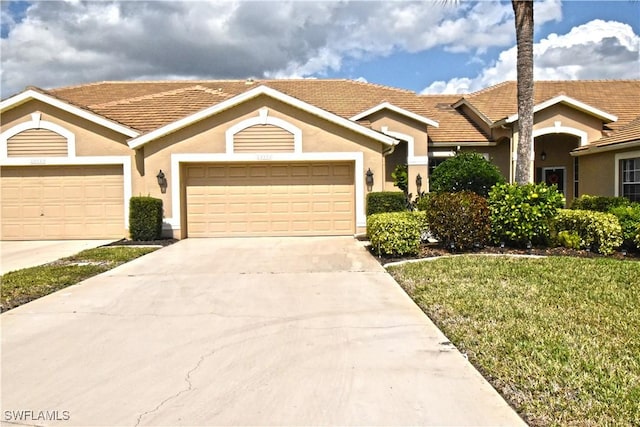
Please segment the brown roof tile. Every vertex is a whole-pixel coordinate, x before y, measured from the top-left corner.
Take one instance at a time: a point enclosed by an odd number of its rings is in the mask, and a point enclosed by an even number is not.
[[[47,91],[51,95],[145,133],[259,86],[264,85],[347,119],[382,103],[387,102],[417,114],[439,122],[439,128],[429,128],[430,140],[437,142],[486,142],[490,137],[468,117],[450,106],[461,100],[461,95],[419,95],[412,91],[374,84],[341,79],[285,79],[275,80],[125,81],[100,82],[60,88]],[[547,81],[535,82],[535,103],[538,104],[562,94],[617,116],[619,120],[607,126],[614,131],[623,128],[638,116],[638,100],[640,96],[640,80],[606,80],[600,81]],[[491,121],[497,121],[517,112],[516,83],[508,81],[462,97]]]
[[[638,115],[638,108],[640,96],[640,80],[583,80],[579,81],[536,81],[534,88],[534,104],[539,104],[558,96],[564,95],[619,117],[617,121],[608,125],[612,129],[617,129],[626,125]],[[516,82],[508,81],[465,96],[464,98],[492,121],[497,121],[517,113],[517,91]]]

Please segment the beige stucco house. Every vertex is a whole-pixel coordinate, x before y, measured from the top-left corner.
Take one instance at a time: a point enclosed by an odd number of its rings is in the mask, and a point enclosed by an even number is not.
[[[0,102],[1,239],[8,240],[80,238],[117,238],[127,236],[129,197],[147,194],[164,200],[165,234],[177,237],[304,235],[351,235],[364,232],[366,194],[371,191],[394,190],[391,173],[398,164],[408,164],[410,192],[428,191],[430,170],[460,149],[479,152],[494,162],[508,179],[513,180],[518,129],[515,82],[506,82],[469,95],[419,95],[412,91],[346,80],[275,80],[209,81],[102,82],[48,90],[30,88]],[[557,184],[569,200],[581,194],[622,195],[640,201],[640,80],[540,82],[536,84],[533,166],[532,180]],[[418,174],[423,184],[417,188]]]

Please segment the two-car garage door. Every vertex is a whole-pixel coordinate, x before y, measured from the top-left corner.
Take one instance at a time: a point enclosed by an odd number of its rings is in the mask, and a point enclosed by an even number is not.
[[[354,188],[354,178],[353,163],[346,162],[308,163],[194,164],[185,166],[186,221],[188,237],[250,236],[352,235],[355,229]]]
[[[99,165],[95,166],[3,166],[0,170],[1,190],[0,194],[2,227],[1,240],[87,239],[92,238],[121,238],[125,235],[124,218],[123,169],[122,165]]]

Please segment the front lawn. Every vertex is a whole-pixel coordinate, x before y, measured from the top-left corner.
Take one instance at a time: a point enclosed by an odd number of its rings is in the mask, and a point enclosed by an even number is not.
[[[158,249],[154,247],[123,247],[111,246],[85,250],[73,256],[40,266],[23,269],[7,273],[0,277],[0,311],[5,311],[77,283],[88,278],[111,269],[115,267]]]
[[[483,374],[528,423],[534,426],[561,425],[597,426],[612,425],[640,425],[640,262],[600,258],[547,257],[539,259],[468,255],[389,267],[389,271],[415,301]]]

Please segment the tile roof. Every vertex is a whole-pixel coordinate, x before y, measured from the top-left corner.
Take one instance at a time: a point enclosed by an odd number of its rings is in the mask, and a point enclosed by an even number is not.
[[[640,96],[640,80],[581,80],[579,81],[536,81],[534,88],[534,105],[538,104],[561,95],[564,95],[617,116],[619,120],[608,125],[612,129],[619,129],[635,119],[640,113],[638,108]],[[517,89],[515,81],[507,81],[471,94],[463,96],[465,99],[492,121],[497,121],[517,113]]]
[[[493,122],[498,121],[517,112],[516,83],[509,81],[466,95],[420,95],[412,91],[374,84],[342,79],[284,79],[280,80],[212,80],[180,81],[107,81],[53,89],[45,92],[56,97],[142,132],[148,132],[252,89],[262,84],[347,119],[382,103],[387,102],[417,114],[439,122],[439,128],[430,128],[428,133],[433,142],[487,142],[491,138],[476,123],[452,105],[463,98]],[[565,95],[618,117],[618,121],[608,124],[611,131],[621,130],[639,116],[640,80],[595,80],[591,81],[538,81],[535,86],[535,105],[560,95]]]
[[[637,118],[625,126],[620,128],[609,136],[606,136],[595,142],[577,149],[574,151],[587,151],[591,149],[595,149],[605,147],[610,147],[620,143],[631,142],[637,142],[640,146],[640,115]]]

